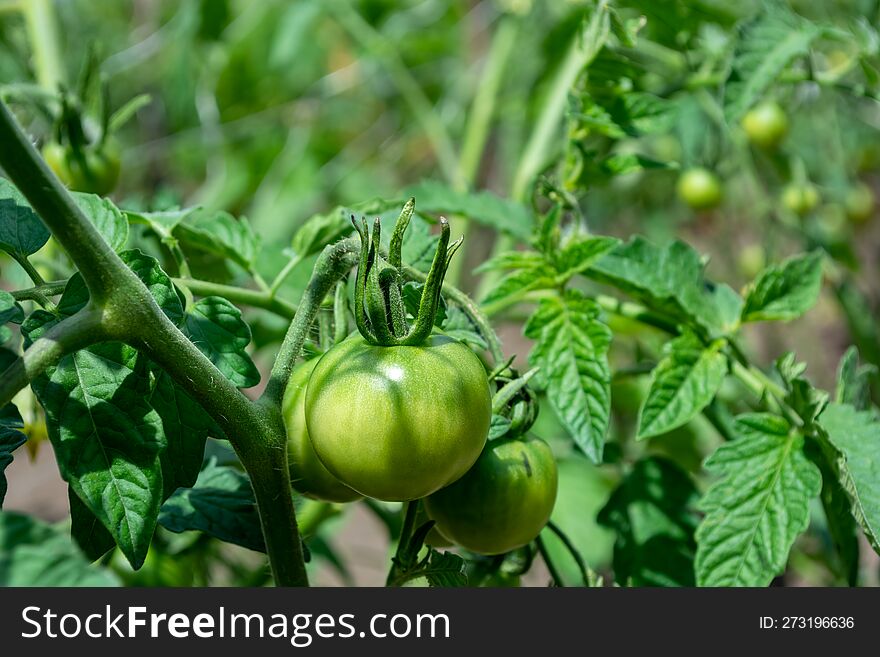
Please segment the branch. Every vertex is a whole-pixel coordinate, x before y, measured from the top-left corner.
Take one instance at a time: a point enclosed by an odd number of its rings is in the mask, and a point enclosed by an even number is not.
[[[66,286],[66,281],[55,281],[21,290],[11,292],[16,301],[24,301],[29,300],[38,301],[42,298],[56,296],[62,293]]]
[[[292,319],[295,315],[297,307],[289,301],[276,297],[271,296],[265,292],[189,278],[173,278],[173,282],[179,286],[187,288],[194,294],[200,296],[221,296],[234,303],[267,310],[287,319]]]
[[[28,347],[23,356],[14,361],[0,376],[0,408],[10,402],[15,395],[49,367],[55,364],[65,355],[107,339],[101,323],[102,317],[100,310],[92,306],[88,306],[82,310],[58,323]]]
[[[299,356],[309,329],[324,299],[338,281],[356,264],[360,249],[359,237],[352,236],[326,247],[316,262],[313,275],[307,287],[275,360],[267,386],[261,398],[263,402],[279,405],[296,360]]]

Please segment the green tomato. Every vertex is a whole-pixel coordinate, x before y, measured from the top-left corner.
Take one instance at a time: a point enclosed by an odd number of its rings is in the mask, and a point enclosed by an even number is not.
[[[775,102],[770,101],[759,104],[745,114],[742,120],[742,126],[748,138],[753,144],[766,149],[773,149],[779,145],[788,132],[788,119],[784,110]]]
[[[49,142],[43,147],[42,154],[49,167],[70,190],[105,195],[113,191],[119,178],[120,170],[120,159],[117,146],[112,141],[107,143],[100,149],[96,149],[92,146],[87,146],[77,155],[71,149],[55,142]]]
[[[854,223],[861,224],[866,222],[873,214],[875,203],[875,199],[872,189],[866,184],[859,182],[848,190],[845,199],[845,205],[847,218]]]
[[[694,210],[707,210],[715,207],[720,203],[722,196],[722,190],[720,182],[713,173],[703,168],[693,168],[686,171],[680,176],[677,186],[677,192],[681,200]]]
[[[543,440],[533,437],[491,440],[472,468],[460,480],[424,499],[425,509],[441,534],[466,549],[483,554],[501,554],[525,545],[534,539],[549,520],[556,499],[558,480],[557,466],[550,447]]]
[[[803,184],[797,184],[793,183],[786,186],[782,193],[782,203],[788,210],[800,216],[805,216],[814,210],[819,203],[820,198],[818,191],[815,186],[808,182]]]
[[[436,332],[421,346],[374,346],[356,334],[339,343],[322,356],[310,377],[306,393],[305,411],[308,430],[314,448],[321,461],[334,476],[363,495],[386,501],[404,501],[422,498],[458,479],[473,465],[486,442],[491,414],[491,396],[485,369],[475,354],[462,343]]]
[[[291,481],[294,489],[310,498],[332,502],[350,502],[360,498],[360,494],[346,486],[330,473],[319,460],[312,446],[305,420],[305,405],[306,389],[309,378],[317,363],[317,358],[302,364],[295,368],[286,387],[282,403],[282,412],[287,435],[288,458]]]
[[[762,245],[758,244],[749,244],[740,251],[737,257],[737,265],[741,274],[747,278],[752,279],[756,278],[766,265],[766,254]]]

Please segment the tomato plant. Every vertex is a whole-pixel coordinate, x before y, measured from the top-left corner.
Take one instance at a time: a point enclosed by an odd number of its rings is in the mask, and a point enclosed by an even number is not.
[[[638,0],[467,3],[304,0],[296,3],[146,3],[131,15],[80,1],[38,17],[21,2],[0,13],[3,80],[0,97],[0,584],[302,586],[306,584],[644,586],[877,585],[880,523],[880,442],[876,195],[880,177],[880,37],[876,2],[651,3]],[[100,59],[87,43],[104,43]]]

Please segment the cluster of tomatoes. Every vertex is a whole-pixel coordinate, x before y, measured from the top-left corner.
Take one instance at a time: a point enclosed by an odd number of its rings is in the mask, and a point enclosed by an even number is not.
[[[786,113],[777,102],[767,101],[753,107],[742,119],[741,126],[749,142],[757,148],[771,152],[780,145],[788,133],[789,123]],[[684,171],[678,180],[677,191],[679,198],[694,210],[703,211],[718,207],[723,197],[722,183],[716,174],[704,167],[693,167]],[[780,198],[782,206],[788,211],[802,217],[807,215],[817,208],[821,200],[820,193],[814,184],[805,180],[790,183],[783,189]],[[847,218],[854,223],[863,223],[871,217],[875,202],[872,190],[865,183],[857,182],[847,192],[844,202],[844,208]]]
[[[283,411],[288,440],[289,465],[294,489],[312,498],[335,502],[351,502],[364,496],[386,501],[423,500],[426,514],[435,522],[432,545],[450,542],[480,554],[501,554],[527,544],[535,538],[547,522],[556,500],[557,467],[549,446],[538,438],[519,436],[487,440],[492,412],[490,385],[482,362],[466,345],[437,331],[420,346],[380,346],[371,344],[356,332],[317,358],[301,364],[294,370],[284,395]]]

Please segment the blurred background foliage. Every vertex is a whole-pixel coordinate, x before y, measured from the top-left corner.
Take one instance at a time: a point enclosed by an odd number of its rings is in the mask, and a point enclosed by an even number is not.
[[[454,189],[486,189],[529,205],[546,193],[562,197],[590,230],[625,238],[638,233],[660,242],[679,236],[707,255],[710,276],[739,288],[766,264],[794,252],[821,245],[835,257],[828,274],[831,284],[809,318],[775,333],[750,328],[749,345],[763,363],[793,346],[810,361],[810,374],[820,386],[831,387],[837,362],[846,345],[856,341],[867,361],[880,362],[877,325],[879,232],[873,200],[880,177],[880,45],[878,0],[762,2],[755,0],[618,0],[611,38],[561,95],[556,87],[595,2],[510,0],[182,0],[31,0],[21,12],[10,2],[0,2],[0,82],[31,134],[50,140],[53,126],[38,109],[38,89],[75,81],[93,50],[114,108],[143,93],[151,98],[116,135],[121,146],[121,179],[113,197],[123,209],[153,211],[197,205],[247,218],[262,244],[257,269],[269,280],[290,258],[286,251],[297,228],[316,213],[375,199],[403,199],[407,189],[425,179],[443,180]],[[630,464],[646,454],[670,457],[697,479],[703,457],[720,442],[713,429],[699,419],[671,435],[637,444],[632,440],[634,419],[648,381],[637,376],[653,337],[621,321],[612,328],[619,336],[639,332],[639,341],[615,341],[614,423],[604,466],[598,469],[575,452],[550,412],[542,413],[534,432],[552,443],[560,457],[560,496],[553,520],[568,532],[591,566],[606,572],[611,566],[615,532],[622,520],[608,501]],[[159,584],[208,582],[200,567],[182,567],[186,553],[238,563],[209,539],[183,541],[172,535],[156,541],[154,560],[131,583]],[[311,548],[348,581],[347,557],[368,562],[367,583],[386,563],[386,550],[335,551],[360,530],[382,534],[388,515],[357,504],[357,531],[336,520],[321,525],[321,539]],[[798,544],[786,583],[837,584],[842,576],[823,548],[829,539],[818,509],[813,528]],[[779,147],[764,149],[748,143],[740,122],[745,109],[769,100],[784,108],[789,127]],[[713,171],[722,185],[721,202],[711,209],[693,211],[675,193],[681,170],[695,167]],[[492,252],[495,234],[489,227],[468,227],[469,250],[459,275],[462,287],[479,296],[479,278],[470,272]],[[284,320],[248,310],[260,366],[265,366],[285,327]],[[782,201],[786,187],[809,182],[818,190],[818,204],[800,216]],[[500,317],[506,352],[524,356],[528,350],[516,312]],[[241,283],[247,273],[206,261],[198,276],[221,283]],[[283,286],[284,296],[296,300],[314,261],[306,258]],[[545,538],[565,577],[577,582],[577,567],[551,534]],[[492,113],[484,149],[471,124],[475,107]],[[28,280],[7,261],[1,261],[3,288],[25,287]],[[547,104],[561,97],[566,106],[537,142]],[[234,567],[230,581],[261,583],[261,570]],[[854,190],[868,190],[868,212],[853,212]],[[54,45],[60,55],[61,71],[39,64]],[[505,65],[489,80],[495,49],[504,49]],[[58,27],[56,35],[38,15],[48,5]],[[663,512],[645,501],[642,523]],[[487,84],[492,97],[488,108],[479,104]],[[871,560],[867,581],[876,583],[877,564]],[[21,459],[9,477],[27,475]],[[732,389],[721,394],[733,402],[742,392]]]

